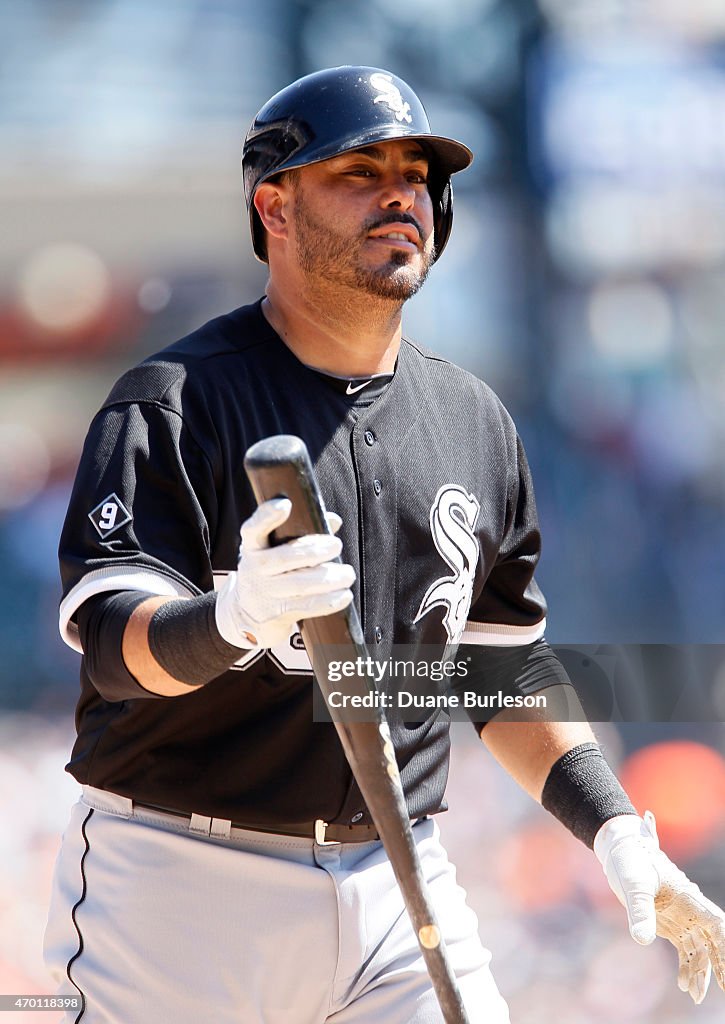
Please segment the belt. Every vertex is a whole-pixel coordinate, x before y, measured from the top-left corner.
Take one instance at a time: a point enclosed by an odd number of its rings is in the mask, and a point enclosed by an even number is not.
[[[307,822],[266,824],[231,822],[231,828],[276,835],[313,839],[320,845],[331,843],[355,843],[377,841],[380,837],[374,825],[351,825],[329,824],[322,819]],[[133,801],[133,807],[154,812],[161,812],[191,823],[193,815],[165,807]]]

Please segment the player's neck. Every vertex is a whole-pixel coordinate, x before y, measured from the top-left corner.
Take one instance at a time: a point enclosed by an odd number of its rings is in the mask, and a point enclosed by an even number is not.
[[[262,309],[267,320],[298,359],[309,366],[339,376],[361,377],[369,374],[393,372],[401,340],[401,307],[399,303],[376,301],[371,296],[352,290],[343,297],[336,288],[334,297],[321,288],[312,296],[288,289],[280,290],[270,280]]]

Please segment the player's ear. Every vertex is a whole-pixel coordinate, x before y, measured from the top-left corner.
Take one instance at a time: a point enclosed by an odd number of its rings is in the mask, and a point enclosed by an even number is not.
[[[283,181],[268,181],[259,185],[255,193],[253,201],[261,222],[267,233],[274,238],[287,239],[289,226],[289,216],[288,203],[290,192],[289,186]]]

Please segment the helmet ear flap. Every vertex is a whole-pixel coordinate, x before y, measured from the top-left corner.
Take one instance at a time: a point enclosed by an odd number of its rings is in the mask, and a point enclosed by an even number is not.
[[[438,198],[432,195],[434,206],[434,227],[435,259],[443,250],[451,233],[453,218],[452,185],[449,177],[444,182]]]
[[[266,238],[266,232],[262,224],[258,213],[252,202],[250,209],[250,220],[253,250],[258,259],[264,263],[268,262]]]
[[[420,146],[424,150],[429,162],[427,181],[433,207],[434,219],[434,243],[435,247],[434,260],[441,254],[451,233],[453,216],[452,187],[450,176],[441,165],[438,157],[434,150],[423,140],[418,140]]]

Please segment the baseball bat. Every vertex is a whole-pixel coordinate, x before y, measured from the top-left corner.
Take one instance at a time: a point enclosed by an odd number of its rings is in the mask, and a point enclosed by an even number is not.
[[[335,726],[351,769],[389,857],[440,1005],[446,1024],[468,1024],[468,1019],[432,905],[415,844],[389,729],[382,707],[368,709],[371,721],[334,720]],[[278,435],[260,441],[250,447],[245,456],[244,465],[258,503],[274,497],[288,497],[292,503],[291,515],[285,524],[274,532],[272,542],[281,542],[312,533],[328,533],[324,504],[305,443],[294,435]],[[333,688],[324,669],[324,651],[327,646],[344,647],[351,657],[367,659],[367,652],[357,611],[352,603],[344,611],[320,618],[304,620],[300,625],[303,641],[315,671],[315,677],[327,704]],[[362,676],[346,680],[357,693],[367,694],[376,686],[371,678]]]

